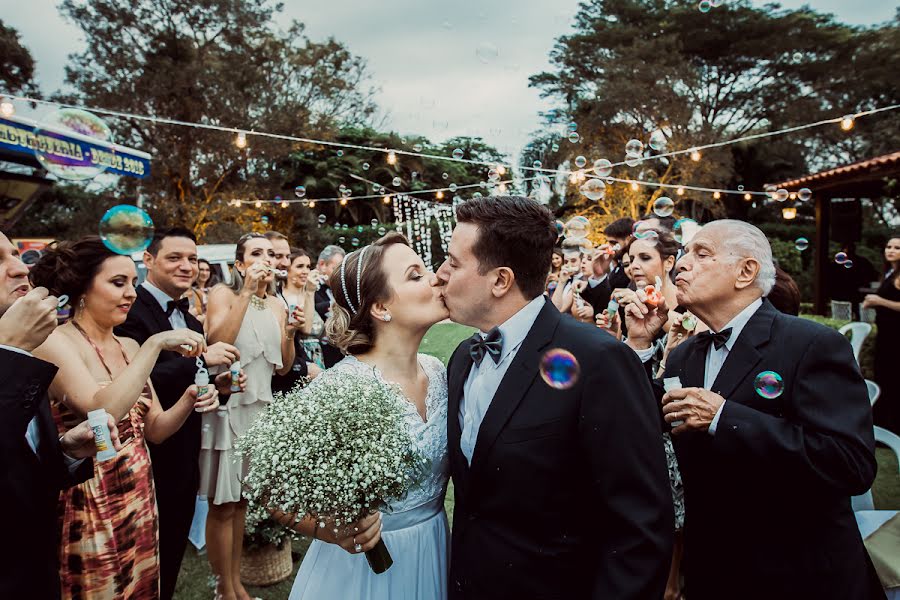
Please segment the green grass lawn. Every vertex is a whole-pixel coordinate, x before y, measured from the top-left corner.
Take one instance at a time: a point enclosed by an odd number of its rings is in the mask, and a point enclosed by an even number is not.
[[[210,571],[204,554],[199,553],[189,545],[183,564],[175,596],[179,600],[209,600],[214,595],[210,583]],[[877,509],[900,510],[900,479],[897,459],[889,449],[879,447],[877,451],[878,475],[873,488],[874,503]],[[434,325],[422,342],[421,351],[439,358],[446,364],[458,343],[473,333],[473,329],[450,323]],[[309,540],[304,538],[293,543],[293,548],[295,561],[292,575],[281,583],[265,588],[247,588],[251,594],[265,600],[283,600],[287,598],[302,557],[309,545]],[[453,503],[453,490],[452,484],[448,490],[445,504],[448,512],[452,517]]]

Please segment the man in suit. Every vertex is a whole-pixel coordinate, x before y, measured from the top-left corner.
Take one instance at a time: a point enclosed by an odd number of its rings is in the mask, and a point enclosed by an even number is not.
[[[609,224],[604,230],[604,234],[610,247],[618,246],[620,248],[619,255],[625,247],[627,240],[632,234],[634,223],[633,219],[627,218],[621,218]],[[620,260],[616,261],[609,273],[608,283],[612,290],[629,287],[631,280],[625,272]]]
[[[474,199],[459,206],[448,257],[437,273],[452,320],[479,328],[483,332],[459,345],[448,366],[449,388],[448,442],[455,497],[449,589],[451,599],[661,599],[671,557],[674,521],[658,411],[646,376],[633,352],[597,328],[564,316],[541,295],[556,235],[552,213],[536,202],[519,196]],[[580,366],[580,377],[556,379],[559,389],[549,386],[556,374],[539,375],[539,365],[560,349],[572,353]]]
[[[314,363],[309,362],[307,354],[302,342],[300,335],[294,337],[295,355],[295,360],[291,371],[284,375],[274,373],[272,379],[272,392],[286,392],[292,390],[300,379],[308,377],[312,379],[316,377],[320,371],[319,367]],[[272,243],[275,256],[274,268],[285,273],[285,277],[276,276],[276,296],[282,300],[286,309],[290,309],[290,304],[284,296],[284,288],[289,270],[292,264],[291,257],[296,249],[291,247],[289,239],[282,233],[275,231],[268,231],[263,235]],[[299,318],[304,318],[302,307],[296,307],[294,311],[299,311]]]
[[[94,473],[91,457],[97,452],[93,432],[86,420],[59,437],[48,402],[47,390],[57,371],[57,366],[31,356],[31,352],[42,343],[56,327],[57,300],[43,288],[31,289],[27,279],[28,269],[19,258],[19,253],[6,236],[0,233],[0,376],[4,383],[0,388],[0,483],[0,513],[3,517],[5,543],[0,551],[0,598],[58,599],[60,595],[58,571],[58,541],[57,503],[60,490],[90,479]],[[114,447],[121,449],[115,424],[110,415],[108,423]]]
[[[314,298],[316,311],[325,322],[330,315],[334,298],[328,284],[329,280],[335,269],[339,267],[346,253],[340,246],[328,245],[320,253],[316,267],[319,277],[319,285]],[[321,340],[324,365],[329,368],[344,358],[343,354],[335,347],[328,343],[327,338]]]
[[[203,326],[188,310],[188,300],[183,296],[190,288],[198,273],[196,237],[188,229],[174,227],[157,231],[143,256],[148,278],[136,289],[137,297],[124,323],[114,330],[117,335],[131,338],[142,344],[151,336],[162,331],[187,328],[203,334]],[[178,432],[161,444],[149,443],[159,515],[161,598],[167,600],[173,596],[192,521],[199,484],[199,459],[201,436],[201,414],[193,412]],[[195,359],[186,358],[177,353],[165,351],[160,354],[150,377],[163,409],[169,409],[194,381],[198,369]],[[234,360],[239,360],[239,352],[234,346],[219,342],[208,347],[203,357],[206,368],[225,368],[224,372],[214,378],[223,405],[230,394],[230,375],[227,369]]]
[[[686,253],[677,264],[677,300],[712,330],[688,339],[671,352],[664,370],[671,390],[662,397],[664,420],[677,425],[671,429],[685,489],[685,594],[692,600],[770,598],[865,599],[885,597],[859,534],[849,498],[869,490],[876,473],[872,420],[866,387],[847,339],[829,327],[778,312],[765,298],[776,280],[770,245],[762,232],[745,221],[714,221],[701,229],[686,246]],[[629,344],[638,349],[649,344],[646,334],[666,320],[662,312],[629,306],[629,314],[639,311],[645,325],[631,324]]]

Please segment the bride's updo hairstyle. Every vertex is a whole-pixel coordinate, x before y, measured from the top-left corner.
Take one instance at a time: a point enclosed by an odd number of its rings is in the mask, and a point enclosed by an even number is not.
[[[339,268],[335,269],[328,283],[335,300],[332,316],[326,321],[326,333],[329,342],[346,354],[361,354],[374,347],[376,334],[373,317],[369,314],[374,303],[389,301],[393,293],[388,283],[383,262],[386,249],[395,244],[410,245],[406,237],[397,232],[390,232],[372,244],[346,255]]]

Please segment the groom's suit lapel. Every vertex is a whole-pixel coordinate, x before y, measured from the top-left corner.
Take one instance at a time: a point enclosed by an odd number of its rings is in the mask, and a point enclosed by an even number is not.
[[[460,448],[461,428],[459,417],[459,411],[464,392],[465,383],[474,364],[468,351],[472,340],[464,340],[458,349],[448,379],[448,445],[451,463],[451,471],[454,475],[454,485],[458,488],[464,488],[467,482],[469,466]]]
[[[548,301],[543,307],[505,374],[489,407],[486,412],[478,433],[472,459],[471,469],[474,474],[490,451],[500,433],[520,403],[529,387],[537,375],[542,352],[552,340],[562,314]]]

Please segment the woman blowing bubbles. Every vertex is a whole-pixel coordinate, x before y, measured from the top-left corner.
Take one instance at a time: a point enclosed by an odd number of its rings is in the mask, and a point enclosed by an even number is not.
[[[240,350],[241,364],[248,380],[245,391],[232,395],[228,403],[214,414],[204,415],[200,462],[201,474],[200,492],[210,499],[206,536],[210,566],[217,579],[216,597],[225,600],[248,600],[249,596],[240,581],[240,566],[247,503],[241,497],[241,483],[246,467],[235,458],[234,445],[273,399],[271,383],[274,371],[283,376],[290,371],[295,359],[294,338],[303,320],[301,307],[295,311],[294,320],[289,320],[285,305],[274,293],[274,251],[272,243],[262,234],[250,233],[242,236],[237,243],[232,286],[218,285],[209,294],[207,325],[210,341],[231,343]]]

